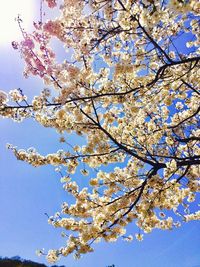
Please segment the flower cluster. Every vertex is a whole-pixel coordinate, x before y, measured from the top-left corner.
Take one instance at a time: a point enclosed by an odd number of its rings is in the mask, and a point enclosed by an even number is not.
[[[6,92],[5,92],[1,90],[0,91],[0,106],[5,105],[8,100],[8,96],[7,96]]]
[[[14,89],[9,92],[10,100],[16,102],[20,102],[26,100],[27,100],[27,98],[22,92],[20,89]]]

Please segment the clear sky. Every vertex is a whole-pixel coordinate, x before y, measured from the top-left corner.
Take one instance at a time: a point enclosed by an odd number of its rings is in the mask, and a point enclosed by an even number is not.
[[[58,211],[62,202],[67,201],[68,197],[62,188],[58,175],[49,167],[39,168],[35,168],[17,160],[10,151],[6,150],[6,143],[11,143],[21,148],[37,147],[40,153],[52,152],[60,148],[59,139],[59,135],[52,129],[44,128],[33,121],[27,120],[20,124],[11,121],[6,119],[0,119],[0,232],[0,256],[6,256],[10,257],[18,255],[23,258],[46,263],[45,258],[38,258],[35,253],[36,249],[44,248],[47,250],[50,248],[57,248],[66,242],[60,235],[60,230],[52,228],[47,222],[47,218],[44,213],[51,215]],[[115,243],[102,243],[95,245],[95,252],[87,255],[77,261],[70,257],[62,259],[58,264],[62,264],[68,267],[105,267],[113,264],[117,267],[195,267],[200,266],[200,225],[198,221],[185,224],[181,228],[166,232],[157,230],[150,234],[146,235],[143,242],[137,242],[127,243],[123,241],[119,241]],[[0,89],[8,91],[15,88],[20,88],[29,95],[35,95],[43,86],[42,81],[36,78],[24,79],[22,75],[23,67],[23,62],[17,52],[13,50],[10,44],[11,41],[19,38],[17,29],[14,22],[14,18],[19,12],[24,20],[25,27],[30,28],[32,20],[38,16],[39,12],[39,0],[14,0],[10,1],[0,0]]]

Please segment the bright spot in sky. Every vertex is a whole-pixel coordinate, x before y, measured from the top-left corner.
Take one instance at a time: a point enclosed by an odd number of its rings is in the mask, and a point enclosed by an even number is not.
[[[19,29],[17,21],[15,21],[15,17],[16,19],[19,14],[21,16],[20,17],[23,21],[23,27],[26,29],[32,25],[32,21],[34,20],[34,15],[33,0],[11,0],[13,1],[5,0],[0,0],[1,3],[0,8],[0,45],[4,44],[4,46],[7,42],[8,46],[13,40],[16,40],[21,39],[21,33]]]

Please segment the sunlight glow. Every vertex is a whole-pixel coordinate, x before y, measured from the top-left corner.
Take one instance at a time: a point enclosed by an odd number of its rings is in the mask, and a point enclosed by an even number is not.
[[[23,21],[23,28],[28,29],[32,24],[33,19],[34,15],[33,0],[11,0],[13,1],[5,0],[1,0],[0,19],[0,45],[8,44],[14,40],[21,39],[21,33],[18,26],[17,21],[15,21],[15,20],[19,14],[21,16],[20,17]]]

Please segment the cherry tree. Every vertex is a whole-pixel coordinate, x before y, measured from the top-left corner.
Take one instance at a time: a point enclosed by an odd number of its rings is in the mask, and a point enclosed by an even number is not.
[[[0,92],[0,115],[17,121],[32,118],[45,127],[51,127],[61,134],[60,141],[61,149],[52,154],[42,155],[35,149],[24,150],[8,145],[17,158],[34,166],[53,165],[62,177],[63,188],[75,199],[71,205],[65,201],[59,211],[47,221],[54,226],[62,228],[62,234],[67,240],[66,246],[48,251],[47,258],[50,262],[54,262],[60,257],[74,253],[76,258],[85,253],[93,252],[93,243],[103,240],[111,243],[119,238],[129,241],[136,239],[143,240],[143,233],[149,233],[155,228],[165,230],[180,226],[182,222],[200,219],[198,200],[198,193],[200,189],[200,151],[199,106],[200,94],[198,86],[200,80],[199,65],[200,60],[199,37],[199,22],[200,2],[193,0],[63,0],[60,5],[54,0],[46,0],[47,7],[60,9],[59,18],[34,23],[35,30],[31,33],[27,33],[18,19],[23,38],[22,42],[12,42],[13,48],[19,51],[25,63],[24,74],[25,78],[31,75],[39,76],[44,82],[45,88],[30,101],[21,89],[12,90],[8,93]],[[57,39],[63,46],[66,51],[66,60],[59,63],[51,46],[52,39]],[[81,146],[70,142],[70,136],[75,135],[84,137],[85,143]],[[79,176],[88,176],[88,186],[82,189],[78,183]],[[126,226],[135,223],[140,230],[134,233],[126,231]]]

